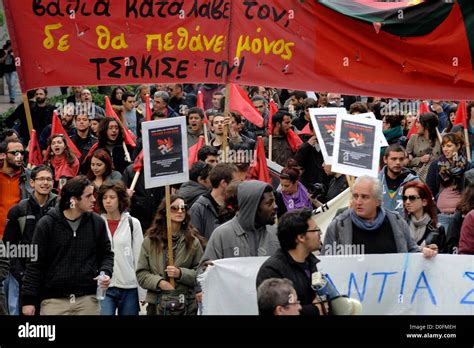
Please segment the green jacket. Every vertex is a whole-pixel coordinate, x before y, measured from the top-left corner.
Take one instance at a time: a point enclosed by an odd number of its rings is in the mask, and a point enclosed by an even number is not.
[[[158,250],[152,246],[149,237],[145,237],[141,249],[136,271],[137,279],[139,284],[142,288],[147,289],[146,302],[153,304],[157,304],[158,296],[161,290],[158,286],[159,281],[163,280],[170,281],[166,276],[165,253],[167,253],[167,249]],[[174,258],[174,265],[181,270],[181,278],[175,280],[175,288],[177,292],[188,294],[194,290],[196,274],[196,269],[203,254],[201,245],[198,239],[194,237],[191,250],[186,249],[184,234],[177,241]]]

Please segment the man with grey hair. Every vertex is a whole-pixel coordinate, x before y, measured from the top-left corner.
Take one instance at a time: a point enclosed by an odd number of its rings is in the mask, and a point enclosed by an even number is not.
[[[321,253],[323,255],[360,254],[375,254],[417,252],[421,251],[411,236],[408,224],[397,212],[390,211],[382,207],[383,191],[379,180],[369,176],[362,176],[357,178],[352,189],[352,196],[351,207],[335,218],[327,228]],[[431,245],[421,250],[424,256],[428,258],[437,255],[437,248]]]
[[[178,117],[179,116],[168,104],[170,99],[170,95],[165,91],[157,91],[154,95],[154,101],[153,112],[159,112],[165,115],[166,118]]]
[[[271,316],[272,315],[300,315],[301,306],[298,300],[296,292],[291,281],[285,278],[282,279],[278,278],[270,278],[263,281],[257,289],[257,295],[259,315]]]

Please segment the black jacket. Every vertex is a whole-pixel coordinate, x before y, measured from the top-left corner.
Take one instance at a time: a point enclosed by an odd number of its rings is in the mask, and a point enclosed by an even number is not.
[[[143,231],[145,232],[151,224],[152,221],[158,207],[165,195],[164,187],[159,187],[148,189],[145,188],[144,177],[143,170],[139,176],[131,201],[130,214],[140,221]],[[133,170],[133,164],[127,167],[122,176],[122,180],[128,188],[131,186],[135,173]]]
[[[34,197],[34,195],[27,199],[21,200],[18,204],[11,208],[8,214],[3,240],[6,244],[7,241],[11,245],[29,245],[32,243],[34,230],[37,223],[48,211],[56,205],[57,195],[50,193],[47,201],[43,207],[40,206]],[[21,284],[24,273],[26,269],[27,258],[22,258],[16,257],[10,259],[10,271],[20,284]]]
[[[8,274],[9,270],[9,261],[6,257],[2,257],[2,255],[0,255],[0,314],[1,316],[6,315],[8,315],[8,313],[5,296],[3,288],[3,282],[6,278]],[[3,243],[0,239],[0,248],[3,248]]]
[[[38,257],[36,262],[28,262],[21,293],[22,303],[26,305],[33,305],[42,300],[50,298],[69,298],[72,294],[76,297],[95,294],[97,287],[97,283],[94,279],[103,270],[108,276],[112,276],[114,261],[114,257],[104,220],[98,215],[94,213],[84,213],[76,233],[72,230],[62,212],[58,207],[49,211],[38,223],[35,229],[33,240],[33,244],[38,246]]]
[[[71,136],[71,139],[81,153],[80,163],[81,163],[80,169],[80,173],[87,175],[87,173],[90,167],[86,167],[84,161],[84,160],[94,144],[96,144],[98,140],[97,137],[93,136],[89,130],[87,137],[83,140],[77,133],[75,130],[75,134]]]
[[[328,187],[330,179],[325,173],[323,169],[323,164],[324,160],[321,151],[317,151],[317,149],[313,146],[307,142],[304,142],[299,148],[295,155],[295,159],[298,163],[304,170],[300,180],[305,186],[307,189],[312,190],[311,185],[315,183],[321,183]]]
[[[311,276],[308,277],[301,265],[295,261],[293,259],[286,251],[279,249],[276,253],[263,263],[257,275],[257,287],[265,280],[271,278],[286,278],[292,281],[302,307],[301,315],[319,315],[319,311],[316,306],[312,304],[316,296],[314,291],[311,287]],[[306,259],[309,265],[311,273],[317,272],[317,264],[319,261],[312,253]]]
[[[462,224],[464,219],[464,215],[458,210],[456,210],[452,220],[448,227],[446,235],[446,253],[453,254],[458,254],[458,249],[459,243]]]
[[[190,180],[182,184],[177,194],[183,197],[188,209],[190,209],[200,196],[204,195],[210,192],[208,188],[194,181]]]

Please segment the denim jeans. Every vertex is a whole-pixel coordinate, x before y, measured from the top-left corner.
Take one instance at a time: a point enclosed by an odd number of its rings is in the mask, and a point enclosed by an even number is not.
[[[10,315],[19,315],[20,313],[19,293],[20,289],[19,288],[19,284],[15,277],[10,273],[9,273],[3,283],[7,307]]]
[[[438,223],[444,227],[445,231],[445,233],[447,233],[449,225],[450,225],[453,219],[454,215],[455,214],[450,214],[440,213],[437,215],[438,219]]]
[[[17,74],[14,70],[14,72],[6,73],[4,73],[4,75],[8,88],[9,93],[10,101],[15,101],[16,87],[17,78]]]
[[[101,310],[100,313],[102,315],[115,315],[118,309],[118,315],[139,315],[139,309],[138,290],[137,288],[131,289],[122,289],[114,287],[111,287],[107,289],[105,300],[100,301]]]

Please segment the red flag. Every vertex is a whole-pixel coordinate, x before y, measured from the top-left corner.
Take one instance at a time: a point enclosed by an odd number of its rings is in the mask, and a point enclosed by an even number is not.
[[[89,158],[90,158],[97,149],[98,147],[98,143],[95,143],[91,148],[87,154],[82,161],[83,164],[85,164],[88,159]]]
[[[418,121],[415,121],[411,127],[407,135],[407,137],[409,140],[411,136],[418,133]],[[426,102],[422,102],[420,105],[418,113],[418,116],[422,114],[423,113],[430,112],[429,108]]]
[[[247,179],[254,179],[269,183],[270,185],[272,182],[270,177],[269,170],[267,164],[264,146],[263,139],[260,135],[257,140],[256,150],[256,154],[255,158],[250,167],[248,172]]]
[[[33,128],[31,131],[30,138],[30,144],[28,160],[28,164],[30,164],[33,166],[38,166],[42,164],[43,164],[43,159],[36,132]]]
[[[197,102],[197,107],[201,109],[203,111],[204,115],[204,123],[207,125],[209,121],[208,120],[204,106],[203,93],[200,91],[198,91]]]
[[[151,116],[152,114],[150,104],[150,96],[148,95],[147,94],[146,99],[145,114],[146,112],[145,119],[147,121],[151,121]]]
[[[467,109],[466,102],[464,101],[460,101],[458,107],[456,114],[456,115],[453,126],[454,125],[462,125],[464,129],[468,129],[467,122]]]
[[[144,153],[142,149],[135,159],[133,166],[133,171],[136,172],[141,172],[143,169],[143,165]]]
[[[272,118],[275,113],[278,112],[278,108],[276,104],[273,99],[271,99],[269,105],[269,116],[267,124],[268,131],[268,135],[272,135],[273,133],[273,127]]]
[[[189,166],[188,171],[191,169],[192,165],[198,161],[198,151],[203,147],[204,141],[204,137],[202,136],[200,136],[198,141],[195,145],[191,146],[188,150],[188,164]]]
[[[313,131],[310,128],[310,124],[308,121],[308,124],[303,128],[299,134],[300,136],[303,135],[311,135],[311,136],[313,135]]]
[[[51,136],[57,134],[63,134],[67,144],[70,150],[75,154],[78,159],[80,158],[82,154],[81,153],[77,148],[75,144],[72,141],[67,133],[63,127],[60,119],[58,116],[56,110],[53,114],[52,126],[51,131]],[[46,152],[49,152],[49,148],[48,151]]]
[[[135,141],[136,137],[121,121],[113,109],[112,105],[108,96],[105,96],[105,112],[106,116],[114,117],[122,128],[124,135],[124,140],[127,145],[131,145],[132,147],[136,147],[136,145]]]
[[[292,130],[290,128],[287,133],[287,140],[291,149],[294,154],[303,143],[299,136]]]
[[[230,88],[229,95],[229,107],[230,111],[239,112],[245,119],[261,128],[264,122],[261,115],[256,109],[245,92],[240,86],[233,84],[229,84]]]

